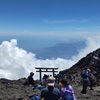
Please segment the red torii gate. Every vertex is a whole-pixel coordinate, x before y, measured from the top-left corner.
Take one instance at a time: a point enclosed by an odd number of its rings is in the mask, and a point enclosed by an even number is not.
[[[42,72],[52,72],[54,77],[55,72],[58,72],[58,68],[47,68],[39,67],[34,68],[38,70],[35,71],[40,73],[40,82],[42,77]]]

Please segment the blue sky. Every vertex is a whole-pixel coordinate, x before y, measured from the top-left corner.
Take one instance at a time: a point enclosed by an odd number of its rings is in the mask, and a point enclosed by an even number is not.
[[[72,37],[72,38],[76,37],[80,37],[91,36],[99,35],[100,31],[100,0],[0,0],[0,35],[8,36],[9,35],[19,35],[26,36],[24,35],[33,36],[44,36],[48,38],[63,38],[61,39],[66,38]]]

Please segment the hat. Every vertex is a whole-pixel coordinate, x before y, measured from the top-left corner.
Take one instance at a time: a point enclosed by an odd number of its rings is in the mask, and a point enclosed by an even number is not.
[[[63,79],[60,81],[63,85],[67,85],[68,84],[67,80]]]
[[[49,87],[50,86],[54,86],[55,82],[55,78],[53,77],[49,77],[47,81]]]
[[[90,72],[92,71],[88,68],[87,70]]]
[[[34,75],[34,73],[32,72],[30,72],[30,75]]]

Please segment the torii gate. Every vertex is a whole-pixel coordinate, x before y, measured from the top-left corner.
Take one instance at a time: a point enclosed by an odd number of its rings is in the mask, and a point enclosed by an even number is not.
[[[39,67],[34,68],[38,70],[35,71],[40,73],[40,82],[42,77],[42,72],[52,72],[54,77],[55,72],[58,72],[58,68],[45,68],[41,67],[43,68]]]

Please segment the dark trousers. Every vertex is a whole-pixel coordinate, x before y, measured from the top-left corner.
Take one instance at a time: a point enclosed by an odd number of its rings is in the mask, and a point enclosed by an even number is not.
[[[89,81],[83,80],[83,86],[82,93],[86,93],[87,92],[88,82]]]
[[[90,88],[92,91],[93,87],[93,81],[94,80],[90,79]]]

